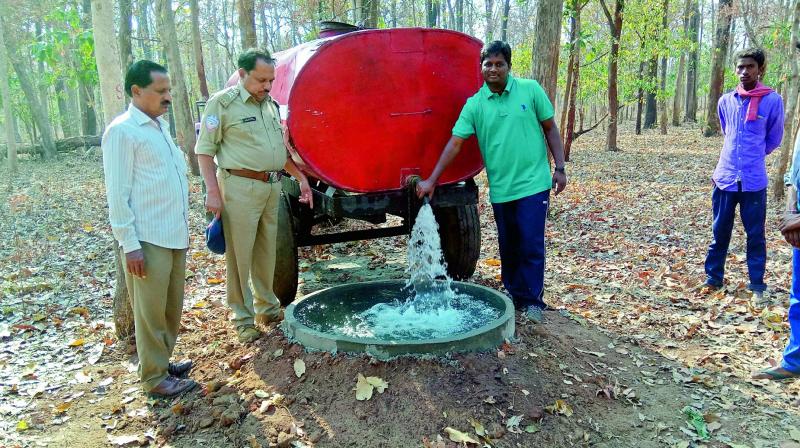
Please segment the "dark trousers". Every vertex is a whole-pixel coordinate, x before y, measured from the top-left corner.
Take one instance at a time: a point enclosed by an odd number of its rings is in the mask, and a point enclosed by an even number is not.
[[[524,308],[530,305],[545,307],[543,300],[545,259],[545,226],[550,190],[512,201],[492,204],[498,231],[498,238],[501,261],[501,273],[504,286],[510,294],[517,308]]]
[[[765,221],[766,217],[767,189],[753,192],[735,191],[724,191],[715,187],[712,194],[713,219],[712,228],[714,238],[709,248],[705,264],[705,269],[707,276],[706,284],[717,286],[723,286],[725,264],[735,218],[736,207],[739,206],[740,215],[747,237],[746,257],[750,282],[748,288],[753,291],[762,291],[766,290],[764,278],[766,259]]]

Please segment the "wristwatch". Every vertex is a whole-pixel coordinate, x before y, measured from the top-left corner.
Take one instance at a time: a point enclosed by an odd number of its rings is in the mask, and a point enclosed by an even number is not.
[[[554,171],[559,172],[563,174],[565,173],[565,167],[561,166],[563,167],[556,167],[555,166]]]

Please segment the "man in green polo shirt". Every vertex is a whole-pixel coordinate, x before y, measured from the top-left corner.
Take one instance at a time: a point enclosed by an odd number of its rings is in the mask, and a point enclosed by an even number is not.
[[[554,112],[552,104],[541,86],[534,80],[518,79],[509,75],[511,64],[511,48],[506,42],[495,41],[485,45],[480,54],[481,70],[485,83],[476,94],[468,99],[452,131],[452,135],[430,177],[417,185],[417,195],[432,197],[438,179],[459,152],[464,141],[472,135],[476,135],[485,165],[490,187],[490,196],[497,226],[503,283],[517,307],[532,321],[538,323],[542,321],[545,260],[545,224],[551,187],[558,195],[567,185],[563,147],[558,129],[553,119]],[[551,176],[547,153],[548,145],[555,162],[555,171]]]

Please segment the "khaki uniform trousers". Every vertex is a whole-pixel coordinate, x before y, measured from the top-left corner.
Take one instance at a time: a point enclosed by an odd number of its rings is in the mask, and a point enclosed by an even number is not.
[[[281,194],[281,182],[269,183],[258,180],[232,175],[225,170],[218,170],[218,176],[220,189],[223,202],[222,223],[226,245],[227,301],[234,314],[233,321],[237,327],[254,324],[255,314],[261,314],[272,317],[277,316],[280,311],[280,303],[273,290],[273,279],[276,261],[276,245],[279,201]]]
[[[145,270],[145,278],[135,277],[126,270],[125,279],[130,294],[134,316],[136,344],[139,360],[138,373],[144,389],[149,392],[168,376],[169,359],[175,346],[179,329],[184,295],[186,256],[187,249],[169,249],[144,242],[140,242],[144,256]],[[125,256],[124,251],[121,255],[124,265]]]

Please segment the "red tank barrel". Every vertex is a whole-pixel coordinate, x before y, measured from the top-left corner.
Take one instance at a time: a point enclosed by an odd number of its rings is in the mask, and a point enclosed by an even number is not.
[[[309,173],[331,185],[352,192],[377,192],[403,188],[407,177],[414,174],[426,177],[430,174],[451,134],[452,128],[466,99],[477,91],[482,84],[479,66],[480,41],[465,34],[447,30],[420,28],[392,29],[359,31],[313,41],[276,54],[277,72],[271,95],[279,104],[294,144]],[[460,154],[439,180],[443,184],[461,181],[476,175],[484,166],[474,137],[466,142]]]

